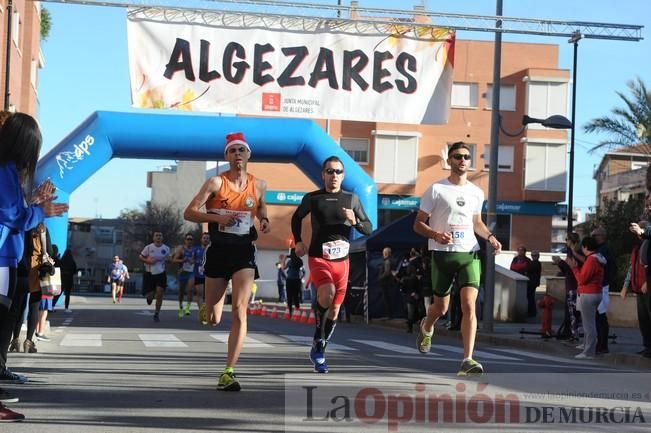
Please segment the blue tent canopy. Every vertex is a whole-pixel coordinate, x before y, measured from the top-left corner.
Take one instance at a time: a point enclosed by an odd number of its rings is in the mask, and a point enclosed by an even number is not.
[[[413,225],[418,211],[414,211],[409,214],[375,231],[370,235],[359,238],[351,242],[350,252],[373,251],[380,250],[385,247],[389,247],[395,250],[411,249],[412,247],[419,248],[427,244],[427,239],[413,231]]]

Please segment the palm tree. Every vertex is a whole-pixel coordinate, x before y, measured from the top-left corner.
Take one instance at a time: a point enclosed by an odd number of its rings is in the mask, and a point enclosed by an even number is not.
[[[611,110],[612,115],[593,119],[584,126],[584,132],[589,133],[595,132],[608,134],[609,138],[602,141],[590,149],[590,153],[604,148],[625,147],[644,144],[651,145],[651,95],[641,78],[637,77],[635,81],[631,80],[627,84],[631,94],[627,96],[617,91],[618,96],[624,101],[626,108],[615,108]]]

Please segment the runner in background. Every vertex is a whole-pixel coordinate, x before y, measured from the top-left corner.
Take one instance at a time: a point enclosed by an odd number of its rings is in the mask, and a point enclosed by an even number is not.
[[[201,238],[200,245],[195,248],[194,253],[194,286],[197,303],[199,307],[199,313],[198,317],[200,322],[204,325],[208,324],[208,318],[205,300],[205,293],[204,289],[205,281],[204,269],[205,255],[206,250],[210,243],[210,237],[208,232],[202,234]]]
[[[178,277],[179,286],[178,295],[179,308],[178,317],[180,319],[186,315],[190,315],[190,312],[194,282],[195,256],[195,252],[193,244],[193,237],[191,233],[185,235],[183,244],[177,248],[171,261],[179,264]],[[186,294],[188,301],[184,309],[183,302]]]
[[[167,287],[166,262],[170,260],[171,251],[169,247],[162,243],[163,235],[161,231],[154,231],[152,236],[153,242],[144,247],[138,258],[145,264],[145,274],[143,278],[144,285],[143,290],[145,294],[148,306],[156,299],[155,310],[153,318],[154,322],[160,322],[160,312],[163,300],[164,291]]]

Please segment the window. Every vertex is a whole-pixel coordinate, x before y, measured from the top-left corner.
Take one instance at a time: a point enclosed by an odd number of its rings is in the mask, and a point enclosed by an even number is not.
[[[476,108],[478,100],[478,83],[453,83],[451,97],[451,106],[458,108]]]
[[[467,146],[470,147],[470,153],[471,157],[470,162],[470,169],[476,169],[477,165],[476,159],[477,155],[476,150],[476,145],[474,144],[466,143]],[[447,162],[447,157],[452,143],[448,143],[446,149],[445,147],[444,168],[446,169],[450,169],[450,167],[448,163]]]
[[[114,243],[114,232],[113,228],[109,227],[96,227],[95,232],[95,241],[99,243]]]
[[[516,111],[516,94],[515,85],[500,85],[500,111]],[[493,88],[492,84],[488,84],[487,88],[486,97],[486,109],[492,109],[492,102]]]
[[[558,143],[540,142],[533,142],[529,139],[526,143],[525,172],[525,189],[531,190],[550,191],[565,191],[566,183],[566,161],[567,143],[563,142]]]
[[[645,168],[648,166],[648,162],[644,161],[631,161],[631,170],[635,170]]]
[[[553,82],[533,81],[528,84],[528,95],[527,114],[532,117],[536,118],[545,119],[553,115],[559,115],[566,116],[568,108],[568,82]],[[543,129],[543,125],[531,124],[528,128]]]
[[[416,133],[409,135],[405,134],[401,135],[386,133],[382,133],[378,131],[375,138],[375,147],[374,178],[377,183],[402,184],[415,184],[416,180],[418,164],[418,141],[420,134]]]
[[[20,48],[20,35],[21,27],[20,29],[21,23],[20,15],[17,11],[13,13],[12,22],[12,39],[15,45]]]
[[[36,88],[37,86],[37,77],[38,65],[38,61],[33,59],[31,62],[30,77],[30,81],[33,87]]]
[[[354,160],[360,164],[368,164],[369,144],[369,139],[351,138],[347,138],[341,137],[340,141],[340,145]]]
[[[499,146],[498,151],[498,171],[505,172],[513,172],[514,154],[514,146]],[[484,169],[487,170],[490,168],[490,146],[486,144],[485,151],[483,156],[484,162]]]

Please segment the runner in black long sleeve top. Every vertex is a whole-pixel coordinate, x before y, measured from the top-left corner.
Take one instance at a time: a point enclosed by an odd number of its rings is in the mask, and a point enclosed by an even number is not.
[[[358,197],[353,193],[341,191],[341,186],[344,176],[344,167],[340,159],[333,156],[324,161],[322,175],[325,185],[323,189],[306,194],[292,218],[292,231],[296,244],[295,251],[298,256],[302,256],[307,252],[311,280],[317,288],[316,317],[316,327],[310,357],[314,365],[314,370],[319,373],[328,373],[328,368],[325,359],[325,348],[334,331],[336,318],[345,296],[348,282],[349,264],[348,258],[349,240],[352,226],[362,234],[370,234],[372,230],[370,222],[362,207]],[[301,239],[302,219],[311,213],[312,237],[308,251]]]
[[[327,192],[324,188],[307,194],[303,198],[302,202],[293,215],[291,222],[292,233],[296,243],[302,242],[301,231],[303,218],[310,213],[311,217],[312,235],[308,252],[308,256],[323,258],[322,243],[339,240],[348,241],[350,236],[352,224],[344,215],[342,208],[352,209],[358,222],[354,228],[364,235],[370,234],[372,230],[371,224],[361,205],[358,197],[353,193],[345,192],[341,190],[337,192]],[[335,260],[345,260],[347,256]]]

